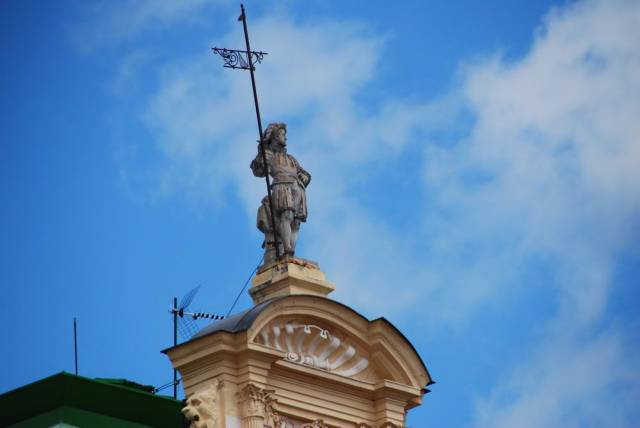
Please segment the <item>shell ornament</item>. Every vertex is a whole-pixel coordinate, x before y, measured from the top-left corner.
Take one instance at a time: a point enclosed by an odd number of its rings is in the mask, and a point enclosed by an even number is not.
[[[327,330],[315,325],[288,322],[283,324],[270,324],[264,327],[254,340],[258,343],[273,349],[284,351],[286,360],[303,365],[316,368],[347,377],[353,377],[368,367],[368,358],[353,345],[337,336],[332,334]]]

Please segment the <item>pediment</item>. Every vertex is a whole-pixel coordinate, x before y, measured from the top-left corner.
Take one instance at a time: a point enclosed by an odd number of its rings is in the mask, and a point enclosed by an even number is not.
[[[325,297],[306,295],[288,295],[269,299],[245,311],[209,326],[190,341],[166,351],[183,378],[186,397],[204,391],[211,382],[219,382],[221,404],[227,419],[255,417],[253,412],[264,409],[264,421],[272,403],[277,403],[280,421],[300,422],[295,428],[323,420],[331,427],[370,426],[374,427],[402,426],[407,410],[420,404],[426,386],[432,382],[426,367],[408,340],[385,318],[370,321],[349,307]],[[272,397],[261,406],[255,403],[255,397]],[[262,393],[244,394],[255,390]]]
[[[283,316],[274,318],[263,326],[253,340],[257,343],[271,349],[283,352],[285,360],[308,367],[342,376],[363,380],[372,380],[373,376],[370,363],[370,355],[365,343],[337,326],[306,316]]]
[[[296,364],[301,367],[373,384],[388,381],[402,385],[421,389],[432,382],[427,370],[412,346],[402,334],[385,319],[370,321],[348,307],[329,299],[315,296],[291,296],[274,302],[266,307],[255,320],[249,330],[247,339],[252,343],[279,353],[281,360]]]

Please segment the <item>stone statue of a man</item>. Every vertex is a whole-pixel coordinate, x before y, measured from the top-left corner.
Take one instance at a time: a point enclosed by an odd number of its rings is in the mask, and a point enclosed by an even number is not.
[[[296,159],[287,153],[286,146],[286,123],[271,123],[264,132],[263,139],[266,150],[265,154],[268,168],[265,168],[260,145],[258,145],[258,153],[251,164],[252,173],[258,177],[263,177],[268,173],[272,179],[271,186],[274,219],[278,240],[280,244],[280,254],[293,256],[301,222],[305,222],[307,217],[307,207],[305,190],[311,179],[310,174],[302,168]],[[265,235],[265,262],[267,262],[271,234],[269,232],[271,225],[265,223],[265,219],[269,219],[271,213],[263,200],[261,210],[258,214],[258,227]]]

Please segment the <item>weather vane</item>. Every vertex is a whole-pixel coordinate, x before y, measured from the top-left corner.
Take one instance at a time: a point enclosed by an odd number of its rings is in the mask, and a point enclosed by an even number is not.
[[[213,52],[221,56],[224,61],[224,67],[234,69],[249,70],[251,79],[259,136],[258,154],[251,164],[252,173],[258,177],[265,177],[267,188],[267,195],[263,200],[258,212],[257,227],[266,235],[263,246],[265,249],[264,264],[267,265],[281,258],[294,255],[300,223],[305,222],[307,217],[306,188],[311,179],[310,174],[302,168],[297,160],[286,151],[286,125],[282,123],[271,123],[263,133],[254,71],[256,63],[261,63],[267,53],[259,51],[251,51],[245,9],[241,4],[241,14],[238,19],[243,22],[246,50],[240,50],[221,48],[212,48]],[[274,179],[271,184],[270,175]]]

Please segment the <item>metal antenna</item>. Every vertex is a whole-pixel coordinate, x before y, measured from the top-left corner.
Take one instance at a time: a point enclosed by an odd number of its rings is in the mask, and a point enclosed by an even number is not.
[[[173,342],[174,347],[177,346],[177,298],[174,297],[173,300]],[[177,400],[177,371],[174,367],[173,374],[173,398]]]
[[[77,341],[77,324],[76,317],[74,317],[74,323],[73,321],[74,331],[74,353],[75,371],[75,375],[78,376],[78,362]]]
[[[268,166],[266,156],[266,149],[264,140],[256,86],[255,76],[254,57],[258,64],[262,62],[263,58],[267,53],[259,51],[251,51],[248,32],[246,15],[244,5],[241,3],[241,14],[237,21],[242,21],[243,25],[246,47],[246,51],[221,48],[212,48],[213,52],[221,56],[225,62],[224,67],[235,69],[249,70],[251,78],[254,102],[259,133],[259,139],[263,162],[265,166],[265,177],[269,204],[271,215],[271,226],[274,236],[274,242],[277,260],[281,256],[279,247],[278,234],[275,225],[274,214],[271,189]]]
[[[177,332],[179,331],[184,340],[190,339],[199,329],[195,322],[199,319],[221,320],[225,316],[203,312],[191,312],[187,311],[195,296],[201,287],[198,286],[186,293],[177,306],[174,300],[174,307],[170,311],[174,317],[174,346],[177,345]]]
[[[185,340],[187,340],[197,333],[198,327],[195,322],[197,319],[204,319],[219,320],[224,318],[224,316],[215,314],[200,312],[188,312],[187,310],[201,286],[197,286],[184,295],[179,304],[177,302],[177,298],[173,297],[173,306],[169,311],[173,317],[173,347],[177,346],[178,342],[178,329]],[[177,399],[177,386],[179,383],[177,376],[177,370],[173,369],[173,396]]]

